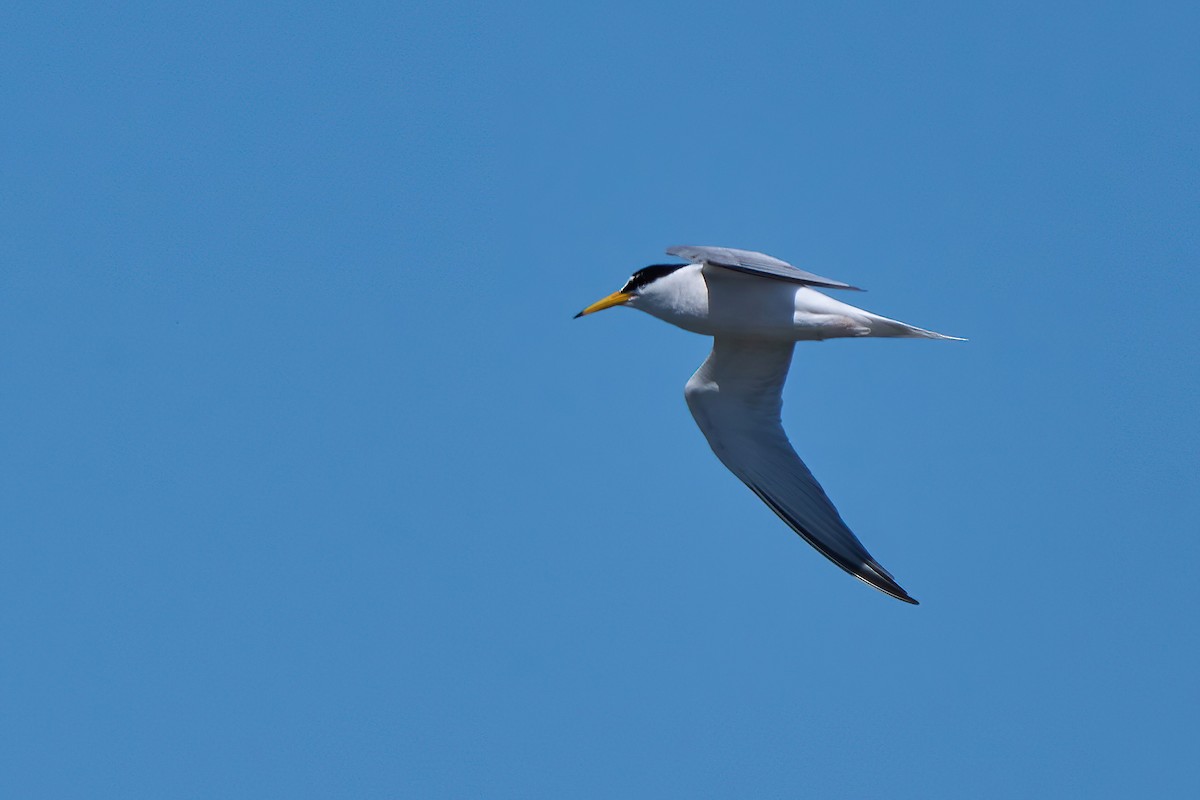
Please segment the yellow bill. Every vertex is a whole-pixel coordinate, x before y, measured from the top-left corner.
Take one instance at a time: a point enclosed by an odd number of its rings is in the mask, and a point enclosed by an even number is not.
[[[575,318],[590,314],[615,306],[621,305],[629,301],[633,296],[632,294],[619,291],[608,296],[589,306],[577,314]]]

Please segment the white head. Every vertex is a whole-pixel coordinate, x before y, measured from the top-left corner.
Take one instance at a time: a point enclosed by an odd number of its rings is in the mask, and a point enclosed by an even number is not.
[[[621,289],[589,306],[577,314],[575,318],[620,305],[627,305],[660,316],[659,312],[677,304],[677,298],[683,288],[677,273],[684,268],[694,266],[689,264],[659,264],[645,267],[636,271]]]

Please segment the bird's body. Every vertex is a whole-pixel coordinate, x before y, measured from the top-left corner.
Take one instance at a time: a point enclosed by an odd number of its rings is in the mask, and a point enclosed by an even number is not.
[[[713,337],[733,336],[789,342],[847,337],[899,337],[950,338],[886,318],[841,302],[805,285],[751,275],[711,265],[688,264],[656,280],[628,301],[628,305],[690,332]]]
[[[782,389],[790,366],[795,342],[843,337],[899,337],[945,339],[955,338],[921,329],[842,303],[811,287],[851,289],[856,287],[809,273],[761,253],[723,248],[683,246],[667,250],[688,260],[688,264],[653,265],[634,273],[623,289],[584,309],[577,317],[620,304],[636,308],[683,329],[714,338],[713,352],[687,383],[684,397],[695,419],[719,459],[797,533],[842,568],[884,592],[907,602],[916,603],[865,550],[789,443],[781,423]]]

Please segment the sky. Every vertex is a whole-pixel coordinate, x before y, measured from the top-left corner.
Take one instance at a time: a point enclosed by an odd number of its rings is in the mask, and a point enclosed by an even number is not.
[[[1200,237],[1200,11],[1188,3],[447,3],[9,4],[0,14],[0,743],[0,795],[31,798],[1184,797],[1200,789],[1197,752],[1200,465]],[[798,345],[782,413],[791,439],[860,538],[921,605],[900,604],[842,573],[799,539],[716,461],[686,410],[681,389],[710,343],[627,308],[571,319],[677,243],[757,249],[869,290],[852,303],[969,341],[838,341]]]

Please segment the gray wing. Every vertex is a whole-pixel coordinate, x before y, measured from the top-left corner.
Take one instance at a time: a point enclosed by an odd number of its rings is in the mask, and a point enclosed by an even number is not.
[[[684,395],[695,420],[719,459],[801,537],[841,568],[884,593],[909,603],[917,603],[871,555],[846,525],[822,488],[791,446],[781,424],[782,391],[795,345],[758,339],[715,338],[713,352],[687,383]]]
[[[665,253],[687,260],[692,263],[709,264],[741,272],[807,285],[837,289],[862,290],[849,284],[814,274],[797,268],[788,263],[765,254],[757,252],[730,248],[682,245],[668,248]]]

